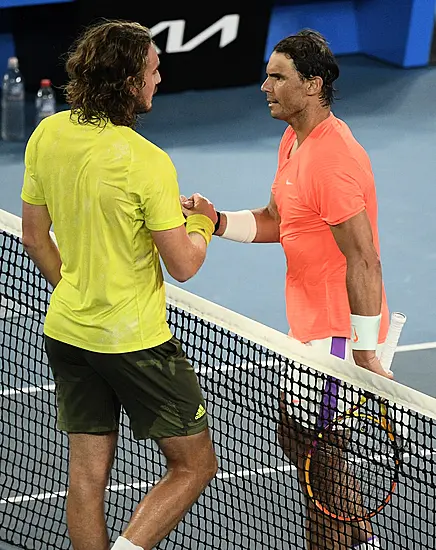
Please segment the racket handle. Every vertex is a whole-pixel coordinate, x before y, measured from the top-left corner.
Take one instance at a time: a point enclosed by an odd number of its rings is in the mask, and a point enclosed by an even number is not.
[[[385,370],[390,372],[390,369],[403,327],[407,319],[405,314],[398,312],[394,312],[391,316],[391,320],[386,340],[383,346],[380,358],[380,362]]]

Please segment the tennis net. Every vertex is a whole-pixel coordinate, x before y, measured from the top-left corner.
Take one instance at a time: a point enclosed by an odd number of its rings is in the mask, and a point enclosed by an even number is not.
[[[162,549],[257,549],[298,550],[306,548],[305,518],[306,508],[295,467],[284,454],[278,442],[280,388],[291,389],[291,397],[286,399],[302,423],[309,422],[311,410],[322,395],[317,389],[333,378],[341,381],[340,401],[353,403],[367,391],[386,399],[395,420],[401,458],[397,487],[389,503],[371,519],[373,533],[378,536],[382,550],[434,549],[436,535],[434,509],[436,470],[436,400],[397,383],[375,376],[363,369],[331,356],[324,356],[274,330],[171,285],[167,284],[168,319],[174,333],[181,341],[198,374],[206,400],[219,466],[219,473],[179,526],[158,547]],[[50,295],[49,287],[24,252],[20,241],[21,219],[0,210],[0,348],[1,379],[0,404],[2,424],[0,434],[0,541],[25,549],[70,549],[64,514],[67,486],[67,466],[68,454],[66,436],[57,431],[54,386],[43,349],[43,323]],[[153,442],[136,442],[131,436],[126,417],[123,412],[117,455],[107,492],[107,521],[113,540],[122,531],[135,505],[145,493],[165,472],[165,466]],[[369,441],[370,434],[361,430],[358,444],[366,450],[364,459],[372,471],[383,461],[379,448]]]

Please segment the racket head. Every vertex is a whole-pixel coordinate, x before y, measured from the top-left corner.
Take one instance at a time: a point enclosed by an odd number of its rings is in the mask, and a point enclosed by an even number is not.
[[[360,522],[371,518],[380,512],[388,504],[396,490],[401,466],[401,455],[394,430],[387,414],[381,412],[383,407],[379,406],[379,413],[356,407],[339,416],[327,426],[317,432],[306,454],[304,464],[304,475],[307,495],[318,509],[331,518],[345,522]],[[386,406],[383,410],[387,412]]]

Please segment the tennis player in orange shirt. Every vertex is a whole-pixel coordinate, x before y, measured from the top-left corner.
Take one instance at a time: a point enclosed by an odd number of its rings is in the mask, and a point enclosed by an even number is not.
[[[358,365],[382,376],[393,377],[381,367],[376,351],[384,341],[388,330],[389,316],[382,279],[377,221],[377,200],[373,173],[368,155],[344,122],[334,116],[331,109],[334,98],[334,82],[339,76],[338,65],[324,37],[315,31],[305,30],[279,41],[270,57],[266,70],[267,76],[262,86],[272,118],[288,122],[279,147],[278,164],[269,203],[266,207],[235,212],[220,212],[215,232],[220,237],[240,242],[281,242],[287,261],[286,288],[286,307],[291,336],[306,344],[344,359],[351,359]],[[303,403],[298,395],[292,395],[292,383],[287,382],[282,388],[281,417],[279,441],[289,459],[293,461],[302,477],[302,457],[312,429],[328,419],[320,406],[310,402]],[[307,546],[309,550],[379,549],[380,544],[369,522],[347,526],[323,515],[308,502],[307,525]],[[322,388],[323,395],[314,403],[322,403],[325,395],[336,398],[339,390],[336,386]],[[188,211],[192,202],[182,196],[182,204]],[[308,379],[306,383],[317,391],[316,380]],[[359,498],[351,493],[350,500]]]

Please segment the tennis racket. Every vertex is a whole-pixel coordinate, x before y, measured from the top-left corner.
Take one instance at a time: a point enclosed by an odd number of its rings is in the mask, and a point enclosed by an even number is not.
[[[307,494],[317,508],[331,518],[346,522],[359,522],[375,516],[389,503],[396,489],[401,465],[401,438],[395,431],[395,424],[390,415],[387,401],[366,391],[356,404],[326,423],[316,430],[316,434],[305,457],[304,472]],[[386,370],[390,369],[393,358],[406,317],[400,313],[393,313],[387,338],[380,360]]]

